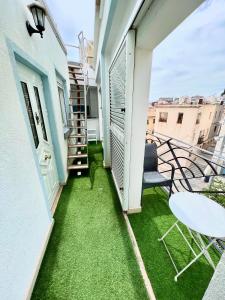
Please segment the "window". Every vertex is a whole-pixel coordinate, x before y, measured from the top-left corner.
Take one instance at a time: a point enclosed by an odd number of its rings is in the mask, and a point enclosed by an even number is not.
[[[201,130],[199,134],[198,140],[197,144],[202,144],[204,141],[204,130]]]
[[[183,113],[178,113],[177,123],[180,124],[182,124],[183,118]]]
[[[147,120],[147,125],[149,125],[149,120]]]
[[[159,115],[159,122],[167,122],[168,114],[167,112],[160,112]]]
[[[153,124],[155,124],[155,118],[153,118]]]
[[[217,126],[215,126],[214,129],[214,134],[216,132],[217,128]]]
[[[37,130],[33,113],[33,109],[32,108],[29,94],[28,90],[27,85],[25,82],[21,82],[22,89],[24,97],[26,108],[30,124],[33,137],[35,146],[35,148],[38,148],[39,142],[38,133],[37,135]]]
[[[197,116],[196,120],[196,124],[199,124],[200,122],[201,117],[201,113],[198,113]]]
[[[98,100],[97,87],[89,87],[87,95],[87,118],[98,118]]]
[[[65,104],[65,100],[63,87],[59,82],[58,85],[58,92],[60,104],[61,112],[62,122],[65,127],[67,124],[66,111],[65,106],[66,108]]]
[[[36,99],[37,105],[39,115],[39,119],[37,115],[37,117],[40,121],[42,131],[43,139],[46,141],[48,141],[45,125],[44,120],[41,104],[39,95],[38,88],[34,86],[34,91]]]

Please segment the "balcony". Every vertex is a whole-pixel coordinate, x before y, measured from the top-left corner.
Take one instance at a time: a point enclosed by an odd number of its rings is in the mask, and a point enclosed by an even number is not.
[[[55,223],[53,230],[46,252],[32,296],[32,300],[79,299],[139,299],[148,300],[146,292],[131,245],[122,213],[115,189],[112,180],[111,173],[102,167],[102,149],[100,144],[96,145],[95,144],[89,144],[89,160],[91,167],[91,182],[89,176],[76,177],[71,174],[68,183],[64,188],[54,217]]]
[[[136,259],[134,254],[110,171],[103,168],[102,163],[102,150],[101,145],[90,144],[89,148],[90,176],[76,177],[71,175],[68,184],[64,189],[55,216],[55,225],[43,262],[32,297],[32,299],[128,299],[148,299]],[[159,188],[145,190],[142,202],[142,213],[129,215],[129,220],[135,236],[150,281],[157,299],[201,299],[213,274],[213,270],[204,257],[197,262],[175,282],[174,278],[175,272],[165,249],[157,239],[176,221],[168,206],[168,195],[166,190]],[[177,265],[181,268],[191,259],[192,255],[181,236],[176,232],[168,238],[167,243],[171,249]],[[194,167],[178,165],[175,179],[174,192],[184,189],[188,189],[188,184],[193,180],[200,180],[201,173],[195,159],[195,163]],[[213,247],[210,253],[216,265],[220,258],[220,251]],[[185,161],[184,156],[179,154],[167,160],[174,161],[181,156],[181,161]],[[159,145],[169,146],[161,139],[155,137]],[[183,225],[186,238],[190,238],[187,231]],[[184,170],[187,177],[180,177]],[[186,146],[182,151],[191,151]],[[171,151],[164,153],[164,155],[171,155]],[[170,145],[174,146],[174,142],[170,139]],[[193,192],[195,186],[190,184]],[[188,161],[189,155],[185,157]],[[206,158],[202,158],[205,163]],[[221,249],[224,245],[219,245]]]
[[[162,243],[157,240],[172,226],[176,220],[169,208],[168,203],[168,194],[160,188],[145,190],[142,202],[142,212],[138,214],[129,215],[129,219],[134,233],[145,265],[146,271],[151,282],[155,295],[157,299],[177,299],[181,300],[192,299],[202,299],[204,293],[207,288],[214,271],[207,261],[204,256],[190,267],[187,271],[183,273],[176,283],[173,278],[176,274],[170,259]],[[184,240],[178,232],[174,230],[168,237],[166,241],[177,266],[181,269],[194,257]],[[220,254],[213,248],[210,253],[214,263],[219,262]],[[190,236],[183,225],[182,229],[189,240]]]

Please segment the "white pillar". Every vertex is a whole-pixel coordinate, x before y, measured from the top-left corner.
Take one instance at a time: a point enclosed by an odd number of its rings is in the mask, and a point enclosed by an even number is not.
[[[107,62],[106,57],[102,55],[101,58],[100,66],[101,78],[101,89],[102,109],[102,113],[103,119],[102,117],[103,131],[103,139],[104,159],[103,161],[104,167],[110,167],[111,163],[110,141],[110,116],[109,85],[109,75],[107,69]]]
[[[144,155],[145,139],[147,119],[147,112],[149,95],[150,73],[151,67],[152,55],[151,51],[139,48],[135,48],[135,58],[134,79],[133,86],[132,109],[131,133],[130,146],[130,153],[129,176],[129,192],[128,197],[129,201],[128,206],[128,213],[137,212],[141,210],[141,195],[142,185],[143,165]]]

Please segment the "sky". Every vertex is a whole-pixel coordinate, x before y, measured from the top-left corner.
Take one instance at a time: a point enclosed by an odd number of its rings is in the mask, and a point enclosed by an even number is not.
[[[207,0],[185,20],[159,45],[155,49],[153,55],[152,70],[150,90],[150,101],[156,100],[160,97],[172,97],[202,95],[201,96],[219,95],[225,89],[225,0]],[[77,44],[77,35],[82,29],[87,39],[93,40],[94,32],[94,24],[95,0],[45,0],[55,21],[65,44]],[[78,54],[74,48],[68,48],[68,58],[77,57]]]
[[[178,97],[183,95],[191,96],[198,95],[207,96],[221,93],[225,87],[225,0],[207,0],[179,26],[159,45],[155,49],[153,53],[152,71],[150,91],[150,101],[156,100],[160,97]]]
[[[95,4],[95,0],[45,0],[45,1],[56,24],[59,32],[65,44],[72,44],[78,45],[78,41],[77,36],[81,30],[83,31],[85,36],[88,40],[93,40],[94,34],[94,26]],[[67,48],[68,54],[68,59],[73,58],[77,58],[78,54],[78,50],[74,48]]]

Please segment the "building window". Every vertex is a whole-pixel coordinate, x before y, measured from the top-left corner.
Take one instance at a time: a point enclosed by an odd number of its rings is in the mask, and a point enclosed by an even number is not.
[[[24,97],[26,108],[30,124],[32,133],[35,146],[35,148],[38,148],[39,142],[39,138],[37,132],[37,130],[34,117],[33,110],[31,104],[30,98],[27,85],[25,82],[21,82],[22,89]]]
[[[168,114],[167,112],[160,112],[159,115],[159,122],[167,122]]]
[[[64,91],[62,86],[58,83],[58,92],[60,104],[61,112],[62,122],[65,127],[67,124],[66,111],[65,106],[66,108],[65,100]]]
[[[201,117],[201,113],[198,113],[197,116],[196,120],[196,124],[199,124],[200,122]]]
[[[216,132],[217,128],[217,126],[215,126],[214,129],[214,134]]]
[[[155,124],[155,118],[153,118],[153,124]]]
[[[204,141],[204,130],[201,130],[199,134],[199,136],[197,144],[202,144]]]
[[[36,99],[37,105],[39,116],[42,132],[43,139],[46,141],[48,141],[45,125],[42,109],[39,95],[38,88],[34,86],[34,91]]]
[[[183,118],[183,113],[178,113],[177,123],[180,124],[182,124]]]
[[[147,120],[147,125],[149,125],[149,120]]]

